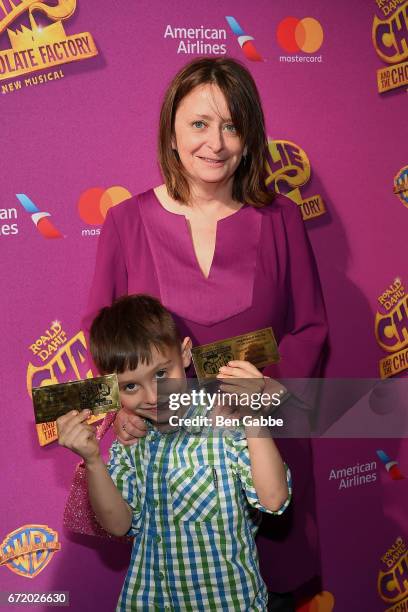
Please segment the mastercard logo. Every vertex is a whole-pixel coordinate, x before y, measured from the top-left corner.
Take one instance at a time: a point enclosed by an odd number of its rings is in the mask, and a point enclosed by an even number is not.
[[[86,223],[92,225],[99,225],[103,224],[107,213],[110,208],[133,196],[128,190],[120,186],[113,186],[107,189],[96,187],[91,188],[82,193],[78,201],[78,212],[81,219]]]
[[[293,17],[287,17],[279,23],[277,30],[277,40],[282,49],[289,53],[295,53],[301,51],[307,53],[314,53],[319,50],[323,42],[323,29],[319,21],[311,17],[307,17],[300,19]]]

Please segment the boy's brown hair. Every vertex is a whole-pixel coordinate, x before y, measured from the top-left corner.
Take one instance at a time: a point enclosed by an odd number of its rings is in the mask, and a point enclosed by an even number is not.
[[[148,295],[139,294],[122,297],[116,300],[111,306],[102,308],[92,324],[90,331],[90,349],[94,362],[101,374],[117,372],[122,373],[126,370],[135,370],[139,363],[150,363],[152,356],[152,347],[158,349],[180,347],[181,340],[172,316],[162,305],[159,300]]]

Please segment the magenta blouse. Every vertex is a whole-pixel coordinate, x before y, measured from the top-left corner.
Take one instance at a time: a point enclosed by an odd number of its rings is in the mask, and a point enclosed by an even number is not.
[[[152,189],[109,209],[99,240],[95,271],[84,326],[86,333],[98,311],[121,295],[143,293],[157,297],[172,313],[182,336],[191,336],[194,345],[203,344],[271,326],[279,345],[280,363],[266,368],[264,373],[275,378],[302,378],[318,376],[327,329],[326,317],[319,279],[311,247],[297,205],[283,196],[278,196],[271,205],[261,208],[245,205],[232,215],[218,221],[214,256],[208,279],[204,277],[196,258],[186,217],[168,211],[162,207]],[[279,591],[291,590],[316,573],[316,539],[314,534],[305,536],[306,517],[301,518],[303,504],[297,504],[297,472],[304,474],[298,477],[299,489],[305,492],[305,484],[311,477],[310,447],[300,449],[298,456],[290,457],[294,441],[281,440],[279,446],[294,475],[293,508],[289,516],[286,536],[275,542],[260,535],[261,570],[270,590]]]
[[[327,327],[319,279],[311,247],[297,206],[281,195],[269,207],[257,208],[246,205],[232,215],[218,222],[214,257],[208,279],[204,277],[197,262],[187,221],[184,216],[171,213],[162,207],[153,191],[149,190],[110,209],[99,240],[94,277],[84,324],[87,331],[100,308],[111,303],[118,296],[135,293],[147,293],[158,298],[172,312],[182,335],[190,335],[194,345],[207,343],[269,326],[273,327],[281,356],[280,364],[268,368],[267,374],[276,377],[309,377],[317,374]]]

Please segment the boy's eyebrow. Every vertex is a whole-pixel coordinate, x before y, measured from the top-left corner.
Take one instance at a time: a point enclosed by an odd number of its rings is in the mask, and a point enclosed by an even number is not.
[[[154,365],[150,370],[147,371],[152,372],[154,372],[153,371],[162,369],[162,368],[167,366],[171,364],[171,359],[169,359],[164,362],[159,362],[159,363]]]
[[[148,372],[151,372],[159,370],[164,367],[171,364],[171,360],[170,359],[165,362],[156,364],[155,366],[151,368]],[[120,385],[132,384],[135,383],[134,377],[129,379],[120,381]]]

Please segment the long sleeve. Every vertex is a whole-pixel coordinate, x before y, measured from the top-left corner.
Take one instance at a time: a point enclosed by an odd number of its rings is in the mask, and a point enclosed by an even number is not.
[[[85,315],[82,322],[83,329],[88,340],[89,330],[93,320],[101,308],[111,304],[115,298],[127,294],[128,284],[127,270],[121,241],[112,208],[110,209],[105,220],[99,240],[98,244],[94,274]]]
[[[286,290],[289,297],[285,328],[286,332],[279,343],[279,350],[281,357],[281,363],[267,367],[264,371],[265,375],[277,378],[302,378],[318,376],[322,353],[327,334],[327,321],[319,277],[311,246],[299,210],[290,202],[284,208],[287,247]]]

